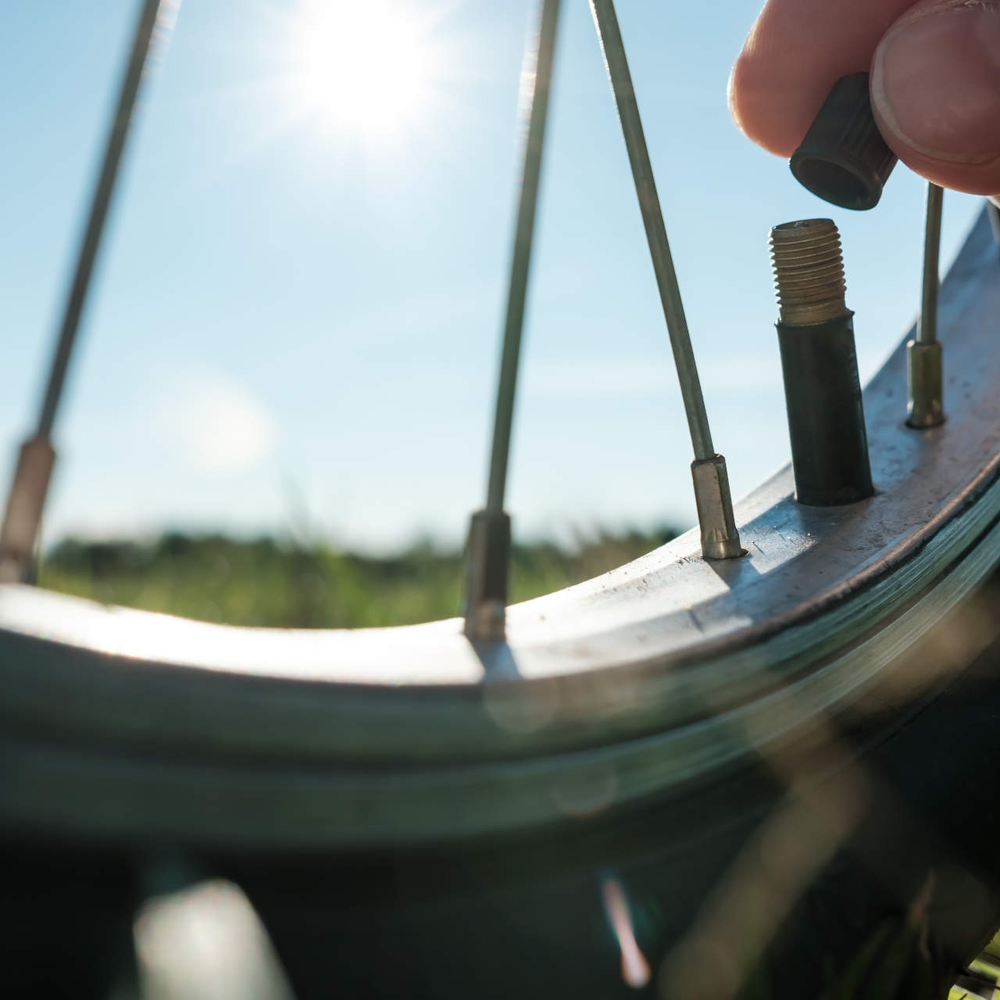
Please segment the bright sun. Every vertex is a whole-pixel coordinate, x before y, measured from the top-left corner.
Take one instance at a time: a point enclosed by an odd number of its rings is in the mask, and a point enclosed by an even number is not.
[[[302,113],[338,133],[349,132],[367,138],[390,139],[414,128],[429,114],[441,66],[428,21],[418,17],[410,0],[299,0],[293,24],[294,37],[291,52],[293,88]]]

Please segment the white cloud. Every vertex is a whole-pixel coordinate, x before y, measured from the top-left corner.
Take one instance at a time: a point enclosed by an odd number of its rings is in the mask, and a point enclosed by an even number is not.
[[[155,419],[157,436],[177,459],[198,472],[221,476],[228,476],[248,471],[260,465],[270,455],[275,439],[274,422],[264,406],[246,389],[227,376],[214,372],[199,371],[175,375],[163,388]]]

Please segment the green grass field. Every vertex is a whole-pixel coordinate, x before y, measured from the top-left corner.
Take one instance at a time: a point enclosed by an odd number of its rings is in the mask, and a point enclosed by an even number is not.
[[[462,554],[421,543],[392,557],[377,558],[334,549],[324,544],[304,545],[267,537],[243,542],[220,535],[193,536],[171,532],[150,541],[95,542],[66,539],[48,552],[40,567],[39,583],[46,588],[109,603],[231,624],[288,627],[366,627],[404,624],[451,617],[462,613]],[[644,554],[674,537],[675,532],[665,528],[657,531],[605,533],[582,539],[572,548],[545,542],[515,545],[512,562],[511,600],[525,600],[589,578]]]

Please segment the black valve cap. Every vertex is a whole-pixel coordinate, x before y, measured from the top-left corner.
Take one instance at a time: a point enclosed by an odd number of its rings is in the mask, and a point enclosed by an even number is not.
[[[802,142],[790,159],[790,168],[795,178],[814,194],[835,205],[852,210],[867,210],[875,207],[880,200],[883,188],[897,161],[897,157],[886,144],[876,125],[870,101],[868,73],[855,73],[839,79],[830,92]]]

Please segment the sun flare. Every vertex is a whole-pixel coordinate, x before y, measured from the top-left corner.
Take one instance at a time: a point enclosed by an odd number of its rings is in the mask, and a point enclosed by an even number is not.
[[[403,0],[299,0],[293,26],[292,62],[295,93],[301,112],[337,133],[351,133],[367,138],[390,139],[421,125],[431,111],[441,60],[429,24],[415,13],[414,5]]]

